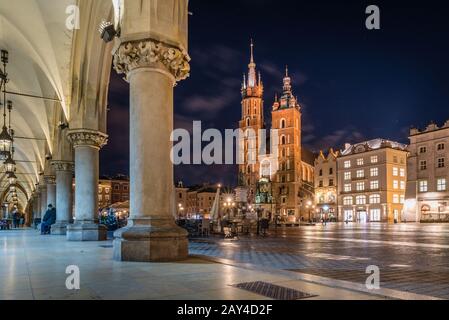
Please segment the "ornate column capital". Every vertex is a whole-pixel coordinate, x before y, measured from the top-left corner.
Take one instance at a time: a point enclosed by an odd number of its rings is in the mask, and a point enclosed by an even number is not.
[[[107,144],[108,140],[108,135],[98,131],[86,129],[76,129],[68,131],[67,136],[68,140],[73,144],[74,148],[82,146],[91,146],[100,149]]]
[[[56,177],[52,175],[46,175],[45,177],[44,175],[44,180],[47,185],[55,185],[56,183]]]
[[[189,77],[190,69],[189,63],[190,59],[188,53],[177,48],[155,40],[149,39],[144,40],[127,42],[121,43],[114,55],[114,68],[118,74],[126,74],[126,80],[127,80],[129,73],[138,68],[154,68],[161,69],[171,75],[174,79],[175,83]]]
[[[52,161],[51,165],[54,167],[55,171],[66,171],[73,172],[74,170],[74,163],[69,161]]]

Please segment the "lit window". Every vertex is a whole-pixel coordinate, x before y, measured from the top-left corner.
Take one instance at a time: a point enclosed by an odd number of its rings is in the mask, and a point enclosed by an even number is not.
[[[351,192],[351,184],[345,184],[344,187],[344,191],[347,192]]]
[[[399,181],[398,180],[394,180],[393,183],[393,189],[398,189],[399,187]]]
[[[427,192],[428,190],[428,184],[427,180],[423,180],[419,181],[419,191],[422,192]]]
[[[345,172],[344,175],[344,179],[347,180],[351,180],[351,172]]]
[[[356,204],[358,205],[362,205],[366,204],[366,196],[362,195],[361,196],[357,196],[356,199]]]
[[[400,203],[403,204],[405,203],[405,196],[404,195],[400,195]]]
[[[437,164],[438,168],[444,168],[445,166],[445,158],[439,158],[437,162]]]
[[[400,181],[400,188],[401,190],[405,190],[405,181]]]
[[[446,179],[444,178],[439,178],[441,179],[437,179],[437,191],[446,191],[447,187],[446,186]]]
[[[357,159],[357,164],[358,166],[362,166],[364,163],[364,162],[363,158],[359,158],[361,159]]]
[[[345,161],[344,164],[344,168],[350,168],[351,166],[351,162],[349,161]]]
[[[405,169],[404,168],[400,168],[400,175],[401,177],[405,177]]]
[[[420,147],[419,149],[419,153],[426,153],[427,149],[426,147]]]
[[[379,181],[377,180],[373,180],[375,181],[371,181],[370,184],[370,188],[373,190],[375,190],[379,188]]]
[[[440,151],[444,150],[445,148],[445,147],[444,143],[441,143],[437,144],[437,150]]]
[[[397,167],[393,167],[393,176],[398,176],[399,175],[399,171]]]
[[[101,193],[102,193],[102,189],[103,190],[101,186],[98,188],[98,192]]]
[[[356,172],[357,178],[364,178],[364,170],[357,170],[357,174]]]
[[[380,202],[380,195],[378,194],[374,194],[376,195],[370,195],[369,200],[371,205],[372,204],[379,204]]]
[[[398,194],[394,194],[393,197],[393,203],[397,204],[398,202],[399,204],[399,195]]]
[[[356,185],[356,190],[359,191],[363,191],[365,189],[365,185],[364,182],[358,182]]]
[[[371,177],[375,177],[378,176],[378,172],[379,172],[378,168],[371,168],[370,171],[370,175]]]
[[[343,200],[344,205],[353,205],[353,198],[351,197],[344,197]]]
[[[378,156],[371,156],[371,163],[377,163],[378,161]]]
[[[420,163],[420,170],[426,170],[427,168],[427,161],[425,160],[421,160]]]

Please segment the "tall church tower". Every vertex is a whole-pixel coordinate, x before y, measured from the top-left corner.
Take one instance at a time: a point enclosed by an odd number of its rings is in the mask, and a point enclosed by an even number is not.
[[[254,59],[254,46],[251,40],[251,51],[250,62],[248,66],[248,75],[244,74],[241,92],[242,96],[241,109],[242,118],[239,122],[239,127],[245,134],[243,141],[243,147],[244,153],[243,164],[239,164],[240,183],[245,185],[248,189],[248,199],[249,203],[254,203],[257,183],[259,179],[259,174],[260,166],[258,157],[259,151],[259,129],[264,129],[263,98],[263,85],[261,79],[261,75],[256,73],[256,65]]]
[[[272,129],[277,129],[279,138],[278,151],[278,169],[273,184],[273,195],[275,200],[278,213],[291,219],[300,217],[301,202],[299,197],[302,181],[301,118],[301,107],[293,94],[292,89],[291,80],[286,67],[286,72],[283,81],[283,93],[279,100],[276,96],[272,111]]]

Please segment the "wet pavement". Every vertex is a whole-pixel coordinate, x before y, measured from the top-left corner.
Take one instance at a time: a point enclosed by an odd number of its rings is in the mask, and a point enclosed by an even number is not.
[[[271,229],[268,237],[242,236],[237,240],[224,240],[220,238],[192,239],[190,245],[190,253],[229,260],[255,268],[277,270],[312,275],[332,279],[364,284],[368,276],[366,269],[370,265],[378,266],[380,271],[380,287],[384,288],[447,299],[449,299],[449,224],[401,224],[395,225],[370,223],[372,224],[334,224],[296,227]]]

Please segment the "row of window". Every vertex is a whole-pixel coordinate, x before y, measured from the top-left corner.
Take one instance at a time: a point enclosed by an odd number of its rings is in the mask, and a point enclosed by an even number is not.
[[[395,176],[405,177],[405,170],[406,169],[402,168],[393,167],[392,175]],[[377,177],[379,174],[379,168],[374,167],[376,168],[370,168],[370,177]],[[356,173],[356,178],[364,178],[365,176],[365,170],[357,170]],[[344,180],[351,180],[352,176],[352,173],[348,171],[349,172],[344,172]]]
[[[398,189],[405,190],[406,186],[405,181],[403,181],[393,180],[393,189],[398,190]],[[370,181],[370,189],[373,190],[378,190],[379,188],[379,181],[377,180],[372,180],[374,181]],[[356,185],[356,191],[364,191],[365,189],[365,182],[357,182]],[[351,192],[352,190],[352,184],[344,184],[344,192]]]
[[[436,148],[437,151],[441,151],[445,150],[445,144],[443,143],[437,143]],[[422,146],[420,147],[419,148],[419,153],[422,154],[427,153],[427,148],[426,146]]]
[[[437,168],[444,168],[445,166],[445,158],[438,158],[436,162]],[[428,167],[427,162],[426,160],[421,160],[420,163],[420,170],[427,170]]]
[[[329,179],[329,186],[334,186],[334,181],[333,179]],[[323,187],[323,182],[321,179],[319,182],[319,187]]]
[[[128,191],[129,189],[129,185],[125,184],[121,185],[119,184],[115,184],[114,186],[113,184],[113,189],[116,191],[120,190],[120,186],[122,186],[122,188],[124,191]],[[104,190],[106,194],[110,192],[110,188],[108,187],[104,187]],[[104,192],[103,191],[103,187],[99,186],[98,191],[100,193]]]
[[[393,162],[395,163],[399,163],[404,164],[405,162],[404,158],[400,158],[400,161],[398,160],[398,156],[393,156]],[[370,163],[373,164],[378,163],[379,161],[379,159],[377,155],[370,157]],[[365,162],[366,161],[362,158],[358,158],[357,160],[356,158],[356,165],[359,166],[363,166]],[[351,168],[352,165],[351,160],[348,160],[344,162],[344,168]]]
[[[333,175],[334,172],[333,168],[329,168],[329,175]],[[319,172],[319,176],[323,176],[323,169],[320,169]]]
[[[378,156],[371,156],[370,158],[370,162],[373,163],[378,163]],[[362,158],[360,158],[356,160],[357,165],[360,166],[364,165],[364,159]],[[351,162],[352,161],[348,160],[344,162],[344,168],[351,168]]]
[[[366,205],[367,203],[367,199],[369,200],[369,204],[380,204],[380,195],[378,194],[373,194],[368,197],[364,195],[359,195],[355,197],[355,204],[358,205]],[[403,204],[405,201],[405,196],[403,195],[394,194],[393,197],[393,203],[398,204]],[[354,197],[350,196],[348,196],[343,198],[343,204],[346,205],[354,205]]]
[[[446,191],[447,189],[447,180],[444,178],[440,178],[438,179],[437,180],[437,191]],[[426,180],[420,180],[419,183],[419,192],[428,192],[428,181]]]

